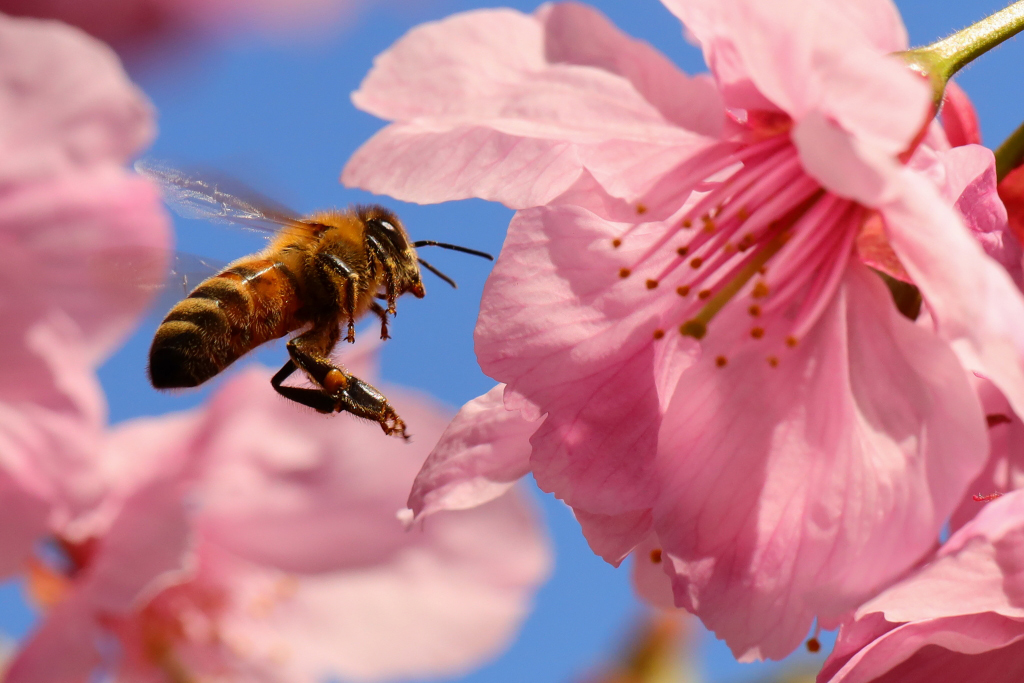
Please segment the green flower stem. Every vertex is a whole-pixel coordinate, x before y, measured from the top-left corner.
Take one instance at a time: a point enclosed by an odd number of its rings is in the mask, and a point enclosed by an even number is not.
[[[996,164],[997,179],[1001,181],[1014,169],[1024,163],[1024,124],[1020,125],[994,152]]]
[[[940,102],[947,81],[964,66],[1024,29],[1024,0],[1019,0],[1004,9],[948,37],[926,46],[903,53],[904,57],[912,67],[920,71],[932,81],[936,94],[936,103]]]
[[[1024,29],[1024,0],[1020,0],[1006,8],[946,38],[936,42],[924,48],[934,54],[942,70],[942,75],[946,81],[964,66]]]

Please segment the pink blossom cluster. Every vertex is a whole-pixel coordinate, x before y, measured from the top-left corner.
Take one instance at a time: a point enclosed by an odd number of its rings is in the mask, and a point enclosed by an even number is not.
[[[209,404],[192,412],[131,420],[110,429],[95,369],[135,324],[164,275],[171,234],[157,189],[124,167],[153,138],[153,113],[145,97],[129,82],[112,50],[76,29],[54,22],[0,16],[0,238],[6,264],[0,272],[0,567],[3,579],[20,577],[44,617],[4,667],[6,683],[217,680],[306,682],[424,677],[462,672],[500,651],[511,639],[549,568],[549,551],[529,498],[514,490],[470,511],[440,515],[428,526],[407,531],[403,513],[411,481],[452,416],[432,400],[401,389],[388,389],[388,397],[416,429],[416,443],[383,438],[377,425],[305,412],[269,391],[269,372],[251,367],[224,384]],[[373,347],[357,347],[345,362],[364,377],[373,378]]]
[[[355,153],[341,174],[344,184],[425,204],[477,196],[517,210],[482,300],[474,341],[480,365],[499,385],[463,407],[424,464],[408,501],[417,518],[476,507],[505,494],[524,474],[571,506],[593,551],[614,565],[631,556],[640,594],[693,612],[744,660],[786,657],[816,628],[842,628],[819,681],[1017,681],[1023,673],[1024,597],[1016,583],[1024,566],[1020,420],[1024,410],[1024,298],[1022,291],[1020,181],[997,188],[993,153],[979,144],[977,118],[963,92],[950,83],[939,125],[932,84],[897,54],[909,48],[905,28],[891,0],[661,0],[703,52],[710,74],[689,77],[646,43],[625,35],[593,8],[573,2],[547,3],[530,15],[508,9],[471,11],[417,27],[380,55],[353,98],[355,106],[390,122]]]

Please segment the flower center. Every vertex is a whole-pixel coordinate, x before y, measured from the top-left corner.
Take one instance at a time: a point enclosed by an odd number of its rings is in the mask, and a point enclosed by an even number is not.
[[[829,193],[803,171],[798,152],[785,133],[738,148],[732,143],[723,143],[699,161],[686,190],[706,193],[679,216],[633,268],[621,269],[620,277],[627,277],[648,259],[669,249],[675,252],[657,275],[645,282],[647,289],[671,286],[681,299],[678,331],[683,335],[703,340],[714,318],[731,304],[745,298],[749,323],[742,339],[763,344],[768,364],[777,367],[781,350],[794,347],[819,318],[839,285],[866,210],[854,202]],[[727,356],[716,357],[719,368],[727,365]],[[657,330],[654,338],[661,339],[665,331]]]

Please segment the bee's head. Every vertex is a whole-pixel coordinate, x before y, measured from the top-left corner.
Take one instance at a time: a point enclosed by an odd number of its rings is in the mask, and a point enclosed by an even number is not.
[[[416,252],[401,222],[393,212],[381,206],[357,207],[357,213],[365,226],[366,236],[372,247],[380,252],[380,257],[392,265],[396,278],[395,286],[399,294],[408,292],[421,299],[425,294]]]

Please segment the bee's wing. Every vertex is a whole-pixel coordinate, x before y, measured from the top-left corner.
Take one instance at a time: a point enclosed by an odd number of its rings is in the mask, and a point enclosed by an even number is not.
[[[182,217],[204,219],[216,222],[236,224],[246,228],[273,234],[303,221],[298,214],[234,180],[216,177],[212,174],[186,172],[153,160],[138,160],[135,165],[136,171],[156,182],[161,188],[168,204]]]

